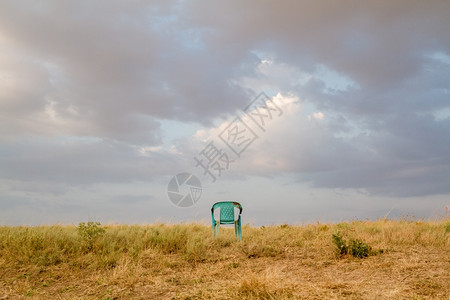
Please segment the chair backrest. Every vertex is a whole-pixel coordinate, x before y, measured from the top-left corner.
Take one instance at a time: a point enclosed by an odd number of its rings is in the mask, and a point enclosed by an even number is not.
[[[234,209],[235,207],[239,209],[239,216],[242,212],[242,208],[241,204],[237,202],[227,201],[225,202],[218,202],[214,204],[211,210],[212,214],[214,214],[214,210],[218,208],[220,208],[220,218],[219,222],[224,224],[227,223],[234,223],[235,219],[235,213]]]

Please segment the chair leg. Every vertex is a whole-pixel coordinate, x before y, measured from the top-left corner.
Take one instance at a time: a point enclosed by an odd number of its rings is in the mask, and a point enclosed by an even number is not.
[[[217,223],[215,229],[215,236],[218,237],[220,232],[220,223]]]
[[[238,224],[239,238],[241,241],[242,239],[242,233],[241,222],[239,218]]]

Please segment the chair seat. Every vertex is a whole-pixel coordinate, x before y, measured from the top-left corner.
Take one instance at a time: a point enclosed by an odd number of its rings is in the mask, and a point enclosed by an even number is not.
[[[237,221],[233,220],[220,220],[219,223],[222,224],[233,224]]]

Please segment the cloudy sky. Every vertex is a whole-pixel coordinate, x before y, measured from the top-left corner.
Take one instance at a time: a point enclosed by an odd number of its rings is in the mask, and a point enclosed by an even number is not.
[[[191,221],[209,221],[210,207],[215,201],[234,200],[243,204],[243,222],[256,225],[392,217],[407,214],[426,219],[442,215],[450,197],[450,2],[398,0],[361,1],[30,1],[0,1],[0,224],[75,223],[90,220],[112,223],[139,223]],[[168,199],[167,188],[172,176],[184,172],[191,173],[201,181],[203,191],[197,203],[189,208],[178,208]],[[195,159],[205,162],[208,147],[220,152],[220,161],[211,162],[207,173]],[[268,96],[265,109],[252,102],[261,92]],[[231,128],[245,128],[237,139],[232,140]],[[239,147],[242,151],[233,152],[229,144]]]

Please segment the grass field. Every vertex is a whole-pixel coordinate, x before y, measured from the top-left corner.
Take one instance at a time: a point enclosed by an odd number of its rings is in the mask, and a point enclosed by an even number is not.
[[[235,240],[232,228],[221,229],[221,236],[213,240],[210,227],[202,224],[157,224],[145,226],[101,225],[93,223],[75,226],[0,227],[0,299],[303,299],[450,299],[450,220],[422,221],[405,219],[399,220],[357,221],[335,224],[321,223],[293,226],[243,227],[243,238],[241,242]],[[354,245],[364,246],[368,257],[357,258],[350,249],[341,254],[333,235],[340,237],[349,249]]]

